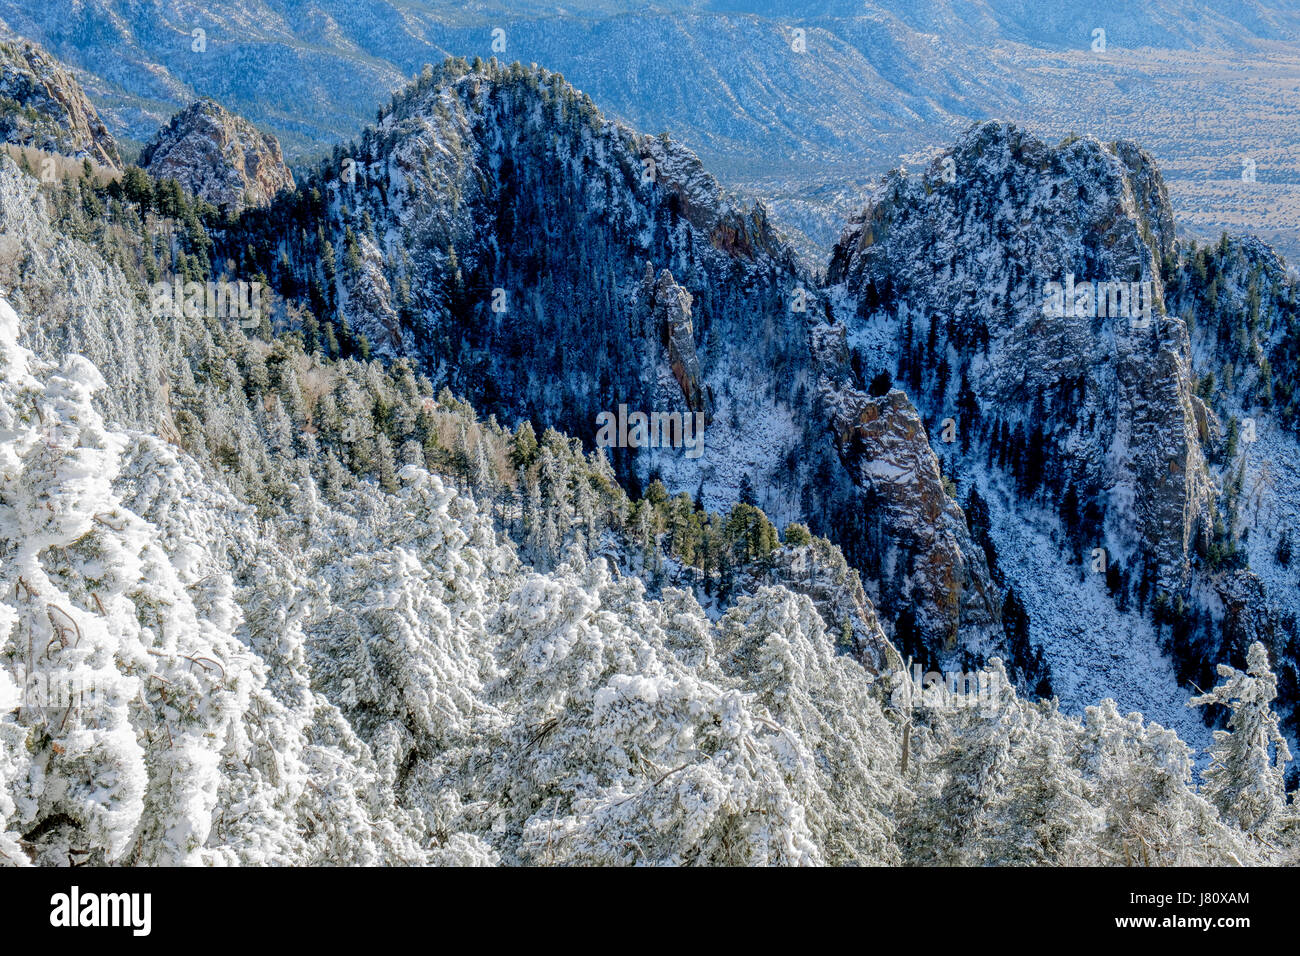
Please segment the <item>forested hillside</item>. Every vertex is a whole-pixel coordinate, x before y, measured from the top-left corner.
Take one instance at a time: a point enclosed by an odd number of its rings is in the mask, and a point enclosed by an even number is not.
[[[454,59],[415,78],[360,139],[262,204],[221,203],[132,165],[105,178],[88,161],[47,176],[0,156],[0,861],[9,864],[1102,864],[1247,865],[1297,862],[1300,816],[1286,784],[1296,700],[1292,561],[1284,511],[1247,506],[1264,470],[1294,489],[1295,283],[1267,247],[1231,238],[1208,250],[1177,242],[1160,173],[1136,146],[1084,140],[1048,146],[1003,123],[974,126],[929,174],[891,177],[844,233],[824,280],[806,272],[761,207],[728,197],[689,150],[612,122],[556,73]],[[1150,285],[1151,325],[1044,309],[1037,290],[1068,272]],[[621,405],[702,416],[703,454],[597,444],[598,415]]]

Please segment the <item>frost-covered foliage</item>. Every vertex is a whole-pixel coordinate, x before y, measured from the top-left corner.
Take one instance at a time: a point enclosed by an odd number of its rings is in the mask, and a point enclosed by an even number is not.
[[[71,356],[60,369],[43,369],[16,342],[18,320],[6,303],[0,309],[0,346],[5,373],[0,399],[3,445],[2,565],[5,691],[4,753],[6,829],[20,833],[27,857],[39,862],[196,863],[358,859],[421,858],[415,847],[405,848],[380,806],[369,806],[368,756],[337,712],[292,669],[304,653],[292,603],[263,622],[249,618],[255,596],[239,585],[228,556],[238,548],[255,560],[258,534],[245,515],[240,542],[229,529],[213,529],[214,514],[248,512],[226,494],[215,492],[158,440],[107,431],[89,398],[103,380],[86,359]],[[280,647],[259,653],[247,630],[255,623],[264,642],[273,635]],[[153,521],[122,502],[131,493]]]
[[[726,342],[769,320],[775,372],[748,360],[754,405],[810,385],[794,360],[808,330],[781,299],[789,274],[759,212],[739,213],[685,151],[606,123],[556,76],[452,66],[440,86],[422,79],[349,154],[365,172],[356,185],[329,171],[269,211],[230,219],[133,169],[108,187],[83,179],[43,188],[0,159],[0,287],[15,310],[0,308],[0,862],[22,864],[842,864],[1247,863],[1295,861],[1300,823],[1280,784],[1286,755],[1270,707],[1276,683],[1261,652],[1210,696],[1234,711],[1198,791],[1191,749],[1171,730],[1103,701],[1076,718],[1018,693],[990,642],[968,666],[986,693],[970,708],[904,680],[904,661],[877,619],[923,599],[986,591],[992,626],[1003,583],[992,541],[1002,510],[972,507],[965,529],[918,415],[905,402],[846,446],[878,473],[927,477],[880,501],[912,526],[943,510],[965,551],[986,553],[988,577],[945,547],[899,563],[889,535],[862,535],[845,523],[855,556],[791,523],[782,538],[757,501],[789,510],[771,474],[735,475],[740,502],[711,515],[678,475],[622,467],[551,427],[534,432],[518,396],[534,395],[537,417],[610,397],[595,381],[627,357],[599,335],[619,316],[618,342],[662,344],[623,269],[663,258],[695,289],[704,358],[678,353],[645,387],[685,388],[699,359],[714,377],[714,437],[777,430],[762,466],[814,481],[832,498],[845,479],[825,442],[803,464],[781,444],[801,433],[728,404]],[[253,331],[215,316],[169,316],[147,307],[154,279],[266,277],[270,308]],[[519,280],[554,284],[529,304],[528,361],[476,365],[519,331],[469,292]],[[559,320],[568,345],[593,359],[591,389],[550,363]],[[1012,652],[1030,652],[1029,598],[1002,621]],[[433,382],[471,382],[512,429]],[[472,209],[489,210],[505,246],[475,233]],[[872,573],[889,564],[912,584],[895,596]],[[1233,634],[1267,633],[1267,621],[1236,613]],[[821,493],[799,496],[807,515],[834,518]],[[659,186],[638,178],[642,153],[656,160]],[[417,331],[418,361],[388,356]],[[550,264],[561,256],[593,266],[562,275]],[[853,418],[869,425],[876,386]],[[844,350],[844,380],[862,376]],[[384,349],[383,317],[400,333]],[[823,419],[803,422],[822,443]],[[556,235],[544,258],[533,240]]]
[[[1271,706],[1277,695],[1277,681],[1270,670],[1267,653],[1263,645],[1257,642],[1248,649],[1246,673],[1224,664],[1218,667],[1222,682],[1209,693],[1194,698],[1192,703],[1200,705],[1221,704],[1229,708],[1228,729],[1215,731],[1215,742],[1210,751],[1212,762],[1205,772],[1205,794],[1224,817],[1245,832],[1265,838],[1277,829],[1287,808],[1283,772],[1292,755]]]
[[[0,303],[0,628],[0,858],[9,863],[224,864],[729,864],[1255,862],[1288,850],[1277,824],[1266,843],[1234,794],[1258,789],[1279,825],[1286,812],[1274,763],[1259,781],[1208,773],[1205,798],[1193,790],[1190,751],[1173,733],[1102,703],[1081,722],[1017,697],[998,663],[985,676],[997,692],[975,709],[928,711],[837,647],[812,599],[782,586],[754,587],[714,621],[689,591],[666,587],[652,600],[641,580],[577,547],[551,572],[533,571],[473,500],[421,466],[401,468],[393,494],[363,482],[326,501],[309,472],[295,475],[296,520],[260,518],[189,457],[155,438],[107,427],[91,401],[103,378],[77,355],[54,367],[17,345],[19,317]],[[1235,773],[1254,766],[1259,734],[1267,736],[1270,677],[1261,648],[1248,677],[1229,670],[1215,700],[1242,703],[1216,758]]]
[[[915,862],[967,865],[1011,864],[1128,865],[1209,865],[1258,861],[1257,850],[1239,831],[1219,819],[1212,805],[1192,788],[1192,752],[1173,732],[1144,721],[1140,714],[1121,715],[1109,699],[1089,709],[1083,722],[1062,715],[1052,701],[1033,703],[1016,698],[999,664],[991,670],[995,691],[985,706],[941,716],[917,734],[928,774],[916,782],[918,798],[904,818],[902,841]]]

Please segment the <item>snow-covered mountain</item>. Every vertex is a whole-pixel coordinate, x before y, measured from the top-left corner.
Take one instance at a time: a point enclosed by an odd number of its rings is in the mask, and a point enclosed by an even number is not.
[[[1145,650],[1089,663],[1123,687],[1160,644],[1184,682],[1202,685],[1213,678],[1212,661],[1228,655],[1241,661],[1250,642],[1263,638],[1284,670],[1283,687],[1294,685],[1297,580],[1276,558],[1281,543],[1278,517],[1245,507],[1244,474],[1268,466],[1279,487],[1294,487],[1295,410],[1289,385],[1277,394],[1272,381],[1293,381],[1296,283],[1277,256],[1256,240],[1227,240],[1207,250],[1176,240],[1164,183],[1150,156],[1131,144],[1075,140],[1051,148],[1011,126],[980,125],[918,175],[891,177],[838,243],[827,275],[848,342],[869,378],[882,374],[906,388],[935,430],[950,422],[950,441],[935,440],[946,474],[990,511],[989,545],[1009,585],[1020,593],[1041,589],[1046,563],[1076,568],[1056,578],[1069,592],[1041,595],[1030,609],[1030,634],[1047,649],[1047,660],[1073,660],[1089,629],[1124,627]],[[1129,624],[1119,625],[1106,609],[1096,621],[1087,592],[1102,582]],[[1256,438],[1265,435],[1273,441],[1264,466]],[[1074,674],[1070,679],[1091,692],[1099,683]]]
[[[538,64],[562,74],[613,116],[646,133],[668,132],[697,152],[726,184],[764,198],[810,262],[820,266],[863,187],[899,163],[945,147],[972,122],[1002,117],[1051,142],[1073,133],[1138,140],[1158,159],[1170,180],[1181,227],[1201,239],[1248,226],[1294,259],[1300,252],[1293,227],[1300,204],[1300,148],[1276,131],[1293,127],[1300,11],[1293,2],[1145,0],[1079,4],[1066,0],[884,0],[789,4],[736,0],[643,3],[609,0],[562,4],[368,0],[222,0],[198,6],[174,0],[144,4],[105,0],[58,4],[3,0],[0,18],[74,67],[116,136],[143,143],[174,112],[205,96],[276,134],[293,160],[301,162],[352,138],[373,118],[373,106],[449,55]]]
[[[373,126],[262,205],[218,209],[201,191],[131,166],[119,177],[66,162],[44,177],[0,156],[0,861],[21,864],[415,864],[1294,863],[1300,822],[1284,781],[1297,715],[1295,581],[1287,532],[1296,485],[1296,282],[1269,247],[1248,237],[1201,248],[1174,235],[1175,213],[1156,161],[1135,144],[1076,137],[1051,146],[1009,123],[977,123],[919,174],[891,174],[844,230],[825,269],[807,268],[761,204],[727,193],[692,150],[612,120],[561,76],[543,69],[449,59],[378,108]],[[700,423],[699,443],[627,441],[629,410]],[[221,157],[185,149],[195,185],[230,172]]]
[[[703,450],[615,448],[611,458],[618,478],[636,490],[655,480],[721,510],[748,494],[781,525],[798,519],[843,548],[903,653],[931,661],[1008,656],[1022,685],[1047,690],[1055,657],[1068,674],[1067,700],[1081,709],[1101,686],[1150,687],[1119,675],[1162,649],[1172,658],[1166,682],[1130,701],[1198,733],[1181,708],[1193,683],[1204,684],[1218,659],[1240,655],[1255,637],[1230,636],[1218,594],[1239,571],[1240,527],[1224,463],[1225,409],[1205,392],[1189,335],[1198,306],[1170,309],[1165,296],[1199,288],[1194,247],[1176,240],[1168,192],[1152,158],[1133,144],[1075,140],[1052,147],[1007,124],[978,125],[920,176],[894,175],[846,230],[819,286],[757,207],[727,197],[689,150],[612,123],[560,77],[488,63],[433,70],[389,105],[356,146],[314,170],[296,197],[215,236],[218,257],[263,245],[242,267],[304,297],[376,354],[406,357],[431,378],[512,425],[526,418],[594,443],[602,416],[621,407],[705,416]],[[1061,580],[1091,579],[1141,639],[1093,681],[1070,662],[1087,624],[1066,601],[1034,599],[1027,635],[1014,652],[1001,608],[1010,591],[1021,604],[1040,569],[1033,562],[1008,577],[989,529],[1009,509],[1017,550],[1036,538],[1035,508],[1044,511]],[[1266,641],[1283,661],[1293,661],[1290,587],[1264,599],[1248,588],[1251,602],[1280,614]],[[1267,327],[1285,353],[1291,283],[1277,264]],[[1060,308],[1048,315],[1051,284],[1059,286]],[[986,527],[973,526],[971,490]]]
[[[69,71],[37,45],[4,29],[0,23],[0,142],[34,148],[67,157],[86,159],[105,166],[118,167],[121,162],[115,141],[95,109]]]
[[[293,189],[293,176],[283,161],[278,143],[273,136],[262,133],[241,117],[235,116],[212,101],[200,100],[174,116],[145,147],[140,156],[140,166],[157,179],[176,180],[187,192],[219,207],[226,206],[236,210],[249,206],[265,206],[282,190]]]

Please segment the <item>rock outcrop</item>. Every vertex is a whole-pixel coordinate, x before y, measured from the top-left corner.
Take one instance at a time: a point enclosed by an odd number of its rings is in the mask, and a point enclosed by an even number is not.
[[[1088,138],[1050,147],[1008,124],[989,123],[973,128],[951,152],[918,176],[892,173],[871,205],[845,230],[828,270],[829,281],[843,288],[855,314],[843,316],[856,329],[889,330],[887,347],[867,359],[867,371],[897,374],[929,422],[952,416],[961,428],[986,433],[1001,423],[1040,436],[1047,472],[1043,480],[1055,490],[1073,485],[1081,498],[1099,500],[1106,522],[1090,546],[1155,556],[1161,585],[1172,590],[1187,585],[1194,551],[1204,552],[1210,531],[1214,489],[1200,444],[1207,416],[1193,390],[1187,324],[1165,310],[1162,271],[1174,248],[1173,222],[1165,187],[1151,157],[1132,144],[1105,145]]]
[[[145,148],[140,157],[140,166],[158,179],[176,179],[187,191],[214,204],[235,210],[268,205],[278,192],[294,188],[294,178],[282,158],[279,144],[275,137],[260,131],[246,120],[229,112],[213,101],[203,99],[175,115]]]
[[[988,649],[998,636],[1001,607],[982,552],[971,539],[962,510],[948,493],[922,422],[907,396],[896,388],[878,399],[847,388],[830,397],[827,404],[834,408],[832,428],[840,458],[864,494],[865,529],[879,550],[881,602],[896,611],[911,609],[895,620],[895,638],[905,653],[923,650],[933,659],[957,650],[960,642],[968,648]]]
[[[647,262],[644,286],[649,290],[649,298],[654,324],[659,330],[668,351],[670,369],[681,390],[684,400],[691,411],[705,413],[706,423],[711,416],[712,408],[703,385],[700,364],[696,348],[691,315],[692,297],[686,289],[676,283],[668,270],[661,270],[656,281],[651,264]]]
[[[354,333],[365,336],[373,354],[390,359],[398,357],[403,351],[404,336],[396,306],[396,298],[383,269],[383,255],[368,235],[357,238],[353,255],[349,256],[346,249],[341,251],[343,261],[339,270],[345,295],[343,299],[352,318]],[[408,332],[405,344],[410,344]]]
[[[61,64],[38,46],[0,28],[0,141],[82,159],[115,169],[122,165],[116,142],[72,74]]]
[[[780,237],[769,221],[766,207],[761,201],[748,205],[729,197],[695,154],[660,137],[641,135],[636,144],[644,178],[668,194],[674,206],[683,218],[708,238],[713,247],[732,256],[748,260],[764,257],[784,258],[789,256],[785,238]]]

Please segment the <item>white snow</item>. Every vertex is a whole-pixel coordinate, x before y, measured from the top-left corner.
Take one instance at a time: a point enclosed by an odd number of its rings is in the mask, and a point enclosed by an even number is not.
[[[1197,712],[1186,706],[1192,694],[1179,685],[1171,662],[1160,649],[1150,619],[1133,611],[1120,612],[1104,586],[1104,576],[1091,572],[1090,555],[1082,555],[1082,565],[1067,565],[1062,561],[1061,534],[1057,519],[1016,499],[1004,483],[981,471],[976,478],[979,493],[987,500],[999,565],[1023,602],[1030,620],[1031,641],[1042,647],[1052,669],[1053,687],[1064,711],[1077,715],[1106,697],[1114,700],[1121,712],[1138,711],[1149,720],[1176,731],[1184,741],[1203,752],[1212,736]]]

